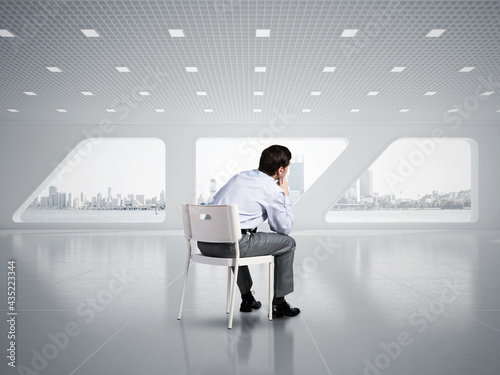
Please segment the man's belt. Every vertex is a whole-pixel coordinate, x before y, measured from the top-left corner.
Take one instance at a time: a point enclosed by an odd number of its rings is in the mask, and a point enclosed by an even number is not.
[[[247,233],[255,233],[257,232],[257,228],[252,228],[254,229],[241,229],[242,236],[243,235]]]

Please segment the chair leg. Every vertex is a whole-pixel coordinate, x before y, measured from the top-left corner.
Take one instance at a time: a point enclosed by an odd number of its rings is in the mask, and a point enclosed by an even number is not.
[[[229,320],[228,325],[228,329],[231,329],[232,327],[234,312],[235,299],[237,284],[237,280],[238,276],[239,266],[235,266],[233,283],[231,293],[231,304]]]
[[[188,275],[190,263],[190,254],[188,254],[187,264],[186,266],[184,278],[183,286],[180,304],[178,318],[176,319],[181,320],[183,307],[184,300],[186,287],[187,283]]]
[[[270,261],[269,266],[269,309],[268,318],[271,322],[273,315],[273,299],[274,279],[274,263]]]
[[[231,267],[228,267],[227,284],[227,291],[226,310],[226,314],[229,314],[230,312],[230,305],[231,287]]]

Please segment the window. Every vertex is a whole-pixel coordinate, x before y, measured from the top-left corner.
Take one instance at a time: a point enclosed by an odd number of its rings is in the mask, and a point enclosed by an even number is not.
[[[106,222],[110,223],[135,222],[162,222],[165,218],[165,147],[163,141],[156,139],[96,139],[86,140],[77,145],[59,166],[51,174],[14,215],[14,222],[79,222]]]
[[[264,149],[274,144],[278,144],[288,147],[292,154],[292,158],[287,177],[292,203],[296,202],[300,197],[328,167],[347,147],[347,141],[343,139],[284,139],[240,138],[226,139],[204,138],[198,140],[196,146],[196,203],[201,204],[207,204],[211,202],[216,192],[234,175],[245,170],[257,169],[261,153]]]
[[[326,215],[327,222],[468,222],[476,220],[473,185],[473,163],[476,144],[472,139],[445,139],[424,138],[420,139],[399,139],[389,146],[370,167],[361,174],[358,180],[351,184]]]

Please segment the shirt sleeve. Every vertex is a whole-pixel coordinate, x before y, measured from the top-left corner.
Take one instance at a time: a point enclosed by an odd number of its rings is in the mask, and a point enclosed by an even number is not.
[[[277,193],[270,202],[266,210],[267,211],[268,221],[270,228],[274,231],[280,234],[287,235],[291,232],[293,224],[293,214],[291,210],[291,201],[289,197],[285,195],[284,190],[283,192]]]

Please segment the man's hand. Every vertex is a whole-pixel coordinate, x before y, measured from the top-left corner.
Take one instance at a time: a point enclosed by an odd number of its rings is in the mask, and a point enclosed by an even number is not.
[[[278,178],[277,182],[278,186],[280,186],[284,191],[286,196],[289,196],[288,186],[287,181],[285,177],[281,177],[283,178]]]

